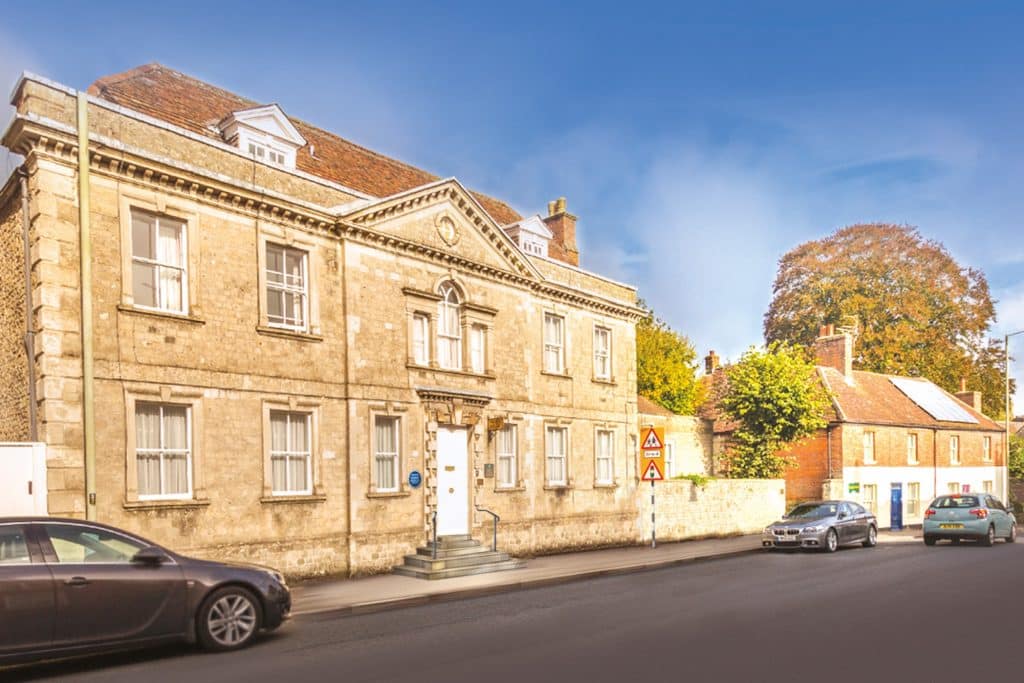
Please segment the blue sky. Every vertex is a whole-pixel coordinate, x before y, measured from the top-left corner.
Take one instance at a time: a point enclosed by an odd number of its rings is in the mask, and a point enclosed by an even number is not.
[[[778,258],[790,248],[855,221],[910,223],[947,246],[959,263],[984,269],[999,305],[993,336],[1024,328],[1024,171],[1023,6],[1013,2],[822,2],[683,3],[412,3],[19,3],[16,19],[0,27],[0,81],[11,86],[21,70],[30,70],[75,87],[85,87],[97,77],[156,60],[260,101],[277,101],[285,111],[375,149],[504,199],[524,213],[542,212],[547,201],[563,194],[578,217],[583,267],[633,283],[658,314],[695,342],[702,356],[712,347],[730,359],[759,341]],[[1015,344],[1024,360],[1024,334]]]

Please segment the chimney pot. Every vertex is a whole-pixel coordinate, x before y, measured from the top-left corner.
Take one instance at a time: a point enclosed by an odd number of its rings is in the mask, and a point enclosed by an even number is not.
[[[554,200],[548,202],[548,215],[553,217],[556,213],[557,202]]]
[[[960,383],[960,392],[966,392],[967,390],[967,382],[966,378],[962,377],[961,376]]]
[[[710,350],[708,354],[705,358],[705,366],[706,374],[711,375],[718,369],[720,360],[719,357],[714,350]]]
[[[566,197],[559,197],[556,201],[556,213],[566,213]]]

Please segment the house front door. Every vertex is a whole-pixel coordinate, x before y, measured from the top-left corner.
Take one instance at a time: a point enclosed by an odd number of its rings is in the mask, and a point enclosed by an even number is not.
[[[468,446],[467,430],[463,429],[444,427],[439,427],[437,434],[437,535],[456,535],[469,533]]]

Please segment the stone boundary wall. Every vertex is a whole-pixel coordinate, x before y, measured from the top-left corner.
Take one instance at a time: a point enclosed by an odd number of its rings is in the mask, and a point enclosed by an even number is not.
[[[23,263],[22,208],[20,191],[14,190],[0,208],[0,441],[23,441],[29,437],[28,410],[27,361],[23,341],[25,330],[25,298]],[[11,182],[17,182],[12,176]]]
[[[673,541],[706,537],[758,533],[771,522],[781,518],[786,509],[785,480],[721,479],[710,480],[703,486],[698,486],[688,480],[677,479],[655,483],[657,540]],[[642,539],[649,541],[651,534],[650,486],[644,485],[638,488],[637,502]]]

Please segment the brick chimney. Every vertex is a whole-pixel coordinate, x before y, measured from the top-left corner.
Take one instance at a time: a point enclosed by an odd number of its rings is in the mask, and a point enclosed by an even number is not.
[[[852,336],[846,332],[836,333],[834,325],[820,326],[818,337],[815,342],[816,361],[819,366],[830,367],[835,369],[842,373],[848,380],[852,378]]]
[[[548,246],[548,255],[552,258],[577,266],[579,265],[579,255],[576,240],[576,227],[577,217],[566,211],[566,201],[565,196],[548,203],[548,209],[549,215],[543,220],[554,235]]]
[[[714,350],[710,350],[708,355],[704,358],[706,374],[709,375],[713,374],[720,364],[720,358]]]
[[[982,394],[978,391],[967,391],[967,378],[961,378],[960,383],[960,391],[954,394],[958,399],[978,412],[981,412],[982,404]]]

